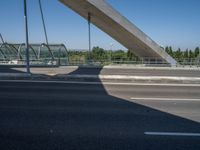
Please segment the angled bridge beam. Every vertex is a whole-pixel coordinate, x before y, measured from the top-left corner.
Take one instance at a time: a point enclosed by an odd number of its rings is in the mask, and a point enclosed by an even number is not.
[[[92,23],[116,40],[128,49],[132,51],[138,56],[142,58],[155,58],[162,61],[166,61],[168,63],[172,65],[176,65],[176,61],[170,56],[155,42],[143,32],[127,19],[124,17],[104,0],[58,0],[60,1],[65,5],[67,6],[76,12],[84,18],[87,19],[88,17],[88,13],[92,14],[91,15],[91,23]]]

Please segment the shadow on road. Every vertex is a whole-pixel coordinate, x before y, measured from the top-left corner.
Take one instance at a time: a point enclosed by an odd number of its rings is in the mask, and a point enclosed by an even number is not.
[[[5,65],[0,65],[0,73],[25,73],[25,71],[21,71],[16,69],[16,68],[18,68],[26,70],[26,68],[24,67],[10,66],[7,65],[3,66]],[[15,69],[14,69],[14,68],[15,68]]]
[[[42,83],[0,83],[0,149],[3,150],[37,150],[86,150],[160,150],[200,150],[200,137],[187,137],[153,136],[143,134],[147,131],[164,132],[200,132],[200,124],[196,122],[170,114],[119,98],[109,95],[99,79],[100,84],[76,84]],[[69,74],[87,74],[87,71],[80,68]],[[100,74],[101,68],[95,70],[96,75]]]

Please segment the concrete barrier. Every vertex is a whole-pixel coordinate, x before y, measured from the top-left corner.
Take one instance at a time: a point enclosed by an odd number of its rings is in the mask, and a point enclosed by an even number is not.
[[[200,77],[186,77],[160,76],[137,76],[117,75],[81,75],[77,74],[73,75],[61,75],[51,74],[47,75],[41,74],[35,74],[17,73],[13,74],[0,74],[0,80],[44,80],[49,81],[47,80],[66,81],[78,81],[97,82],[103,82],[107,81],[112,82],[125,82],[144,83],[170,83],[189,84],[200,84]]]

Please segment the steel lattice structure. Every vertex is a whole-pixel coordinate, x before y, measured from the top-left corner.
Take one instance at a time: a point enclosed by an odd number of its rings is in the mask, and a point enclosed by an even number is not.
[[[53,60],[60,58],[64,58],[68,59],[68,51],[65,45],[63,44],[50,44],[48,45],[44,43],[41,44],[30,44],[29,46],[30,60],[50,59]],[[8,43],[5,42],[0,44],[0,60],[8,61],[13,60],[25,60],[26,57],[24,56],[26,55],[25,48],[25,43],[18,44]]]

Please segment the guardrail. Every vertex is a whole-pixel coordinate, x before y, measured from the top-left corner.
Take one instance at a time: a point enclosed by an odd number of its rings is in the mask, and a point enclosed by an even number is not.
[[[169,64],[167,62],[161,61],[155,58],[147,58],[131,60],[118,59],[114,60],[94,60],[78,59],[60,58],[56,58],[54,59],[50,58],[46,58],[44,59],[34,59],[30,60],[30,65],[35,66],[67,66],[72,65],[70,66],[77,65],[75,66],[88,65],[103,66],[108,65],[112,65],[110,64],[116,65],[126,64],[129,65],[134,65],[159,66],[169,66]],[[174,66],[171,67],[183,67],[187,66],[192,67],[200,67],[200,59],[183,59],[181,60],[177,60],[178,63]],[[27,61],[23,60],[0,60],[0,65],[25,65]]]

